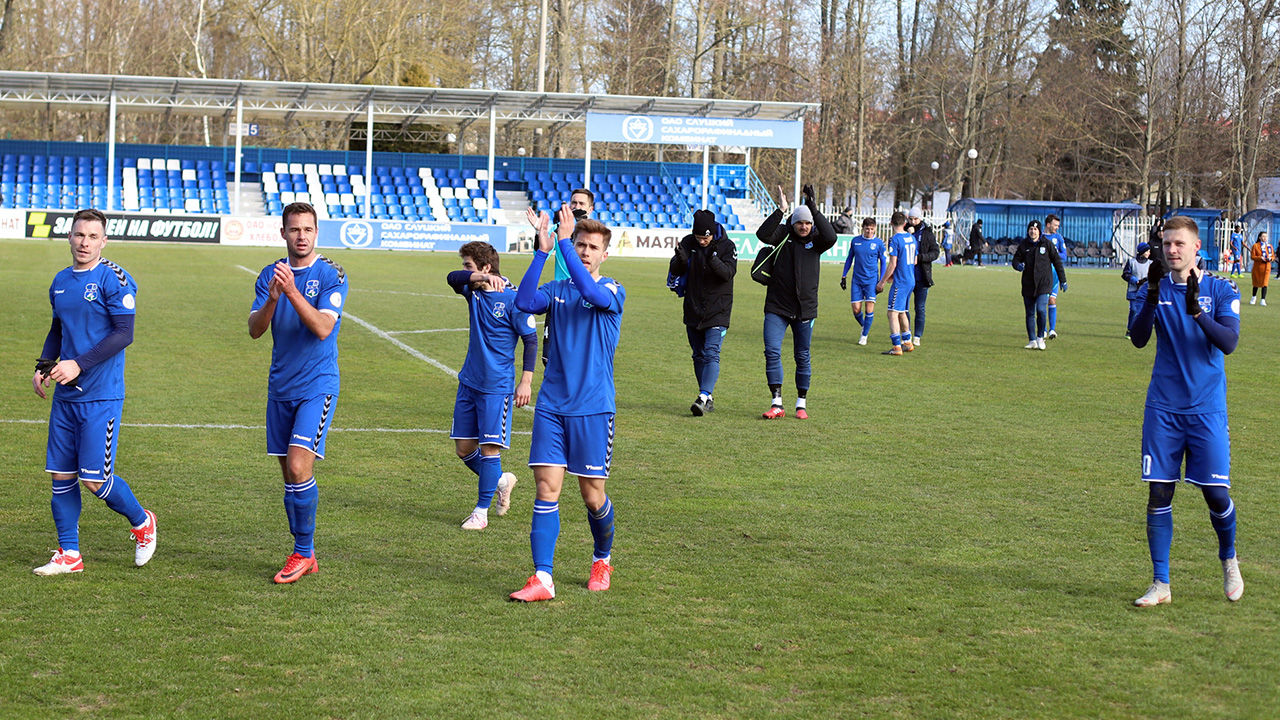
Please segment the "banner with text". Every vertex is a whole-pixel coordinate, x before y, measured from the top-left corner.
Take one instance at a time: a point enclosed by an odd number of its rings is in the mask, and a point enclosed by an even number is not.
[[[803,146],[803,121],[767,120],[740,118],[729,118],[633,115],[587,112],[586,117],[586,137],[587,141],[731,147],[735,146],[748,147],[799,148]]]
[[[0,209],[0,238],[21,238],[26,236],[26,211],[10,209]]]
[[[109,239],[118,240],[216,243],[220,241],[221,219],[215,216],[146,214],[109,212],[105,214],[107,218],[106,234]],[[75,211],[30,211],[26,213],[25,229],[26,237],[35,238],[65,238],[69,236]]]
[[[502,226],[414,221],[348,219],[350,220],[320,220],[318,246],[324,248],[338,248],[435,251],[455,252],[464,244],[474,241],[488,242],[500,251],[506,250],[508,242],[508,229]]]
[[[756,236],[754,232],[733,231],[728,233],[729,237],[733,240],[737,248],[739,261],[752,262],[763,245]],[[843,263],[847,258],[853,235],[838,235],[836,244],[821,256],[821,261]]]
[[[269,217],[227,216],[221,218],[222,222],[221,243],[226,245],[243,246],[276,246],[283,247],[284,243],[281,233],[281,219],[275,216]]]

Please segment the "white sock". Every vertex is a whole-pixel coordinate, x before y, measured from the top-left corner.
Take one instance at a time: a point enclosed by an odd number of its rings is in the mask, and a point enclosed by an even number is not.
[[[81,554],[78,550],[63,550],[63,554],[70,558],[74,559],[75,558],[79,558]]]
[[[704,401],[708,400],[712,397],[708,394],[700,392],[699,397]]]
[[[551,574],[544,571],[537,571],[535,574],[540,581],[548,588],[554,587],[554,585]]]
[[[796,402],[796,409],[806,409],[806,398],[798,398]]]
[[[772,406],[782,407],[783,405],[782,396],[779,394],[773,396],[772,401]]]
[[[485,508],[475,507],[473,511],[474,514],[478,514],[482,517],[487,519],[489,509]]]
[[[593,563],[602,560],[607,564],[611,564],[611,555],[609,555],[604,558],[600,559],[597,559],[593,558]]]

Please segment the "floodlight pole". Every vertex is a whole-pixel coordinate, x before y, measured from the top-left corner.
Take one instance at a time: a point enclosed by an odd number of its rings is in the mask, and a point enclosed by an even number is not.
[[[241,158],[242,153],[243,99],[237,92],[236,111],[236,122],[234,168],[234,186],[233,215],[240,215],[241,173],[242,169]]]
[[[795,171],[793,193],[792,202],[797,208],[800,202],[801,184],[801,169],[802,147],[797,147],[796,152]]]
[[[588,139],[585,144],[585,153],[584,168],[583,187],[589,191],[592,191],[591,172],[592,142]]]
[[[486,224],[493,224],[495,220],[493,211],[494,191],[495,153],[496,125],[496,106],[491,106],[489,117],[488,170],[488,176],[486,194],[487,201]]]
[[[540,25],[538,56],[538,80],[537,91],[541,93],[545,92],[546,48],[548,4],[548,0],[542,0],[541,4]]]
[[[704,145],[702,167],[702,188],[701,209],[708,209],[709,179],[709,145]]]
[[[115,186],[115,146],[117,102],[116,92],[112,90],[109,103],[107,161],[107,210],[116,209],[112,206]]]
[[[374,110],[371,97],[367,105],[366,134],[365,173],[365,184],[366,192],[363,218],[367,221],[372,219],[371,214],[372,183],[373,151],[373,126]]]

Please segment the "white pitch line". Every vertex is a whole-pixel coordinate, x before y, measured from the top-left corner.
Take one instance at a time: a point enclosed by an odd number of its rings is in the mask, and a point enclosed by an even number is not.
[[[442,329],[424,329],[414,330],[392,331],[387,331],[387,335],[414,334],[439,333],[444,332],[465,332],[469,330],[469,328],[446,328]]]
[[[377,293],[382,294],[405,295],[421,297],[444,298],[462,298],[462,296],[457,294],[439,294],[425,293],[410,291],[402,291],[375,289],[351,288],[355,291],[365,293]]]
[[[217,430],[265,430],[265,426],[257,425],[225,424],[136,423],[121,423],[123,427],[144,428],[177,429]],[[432,434],[449,434],[449,430],[430,428],[355,428],[331,427],[330,432],[375,433],[409,433]],[[0,423],[46,425],[48,421],[41,419],[0,419]],[[530,435],[530,431],[513,431],[517,435]]]

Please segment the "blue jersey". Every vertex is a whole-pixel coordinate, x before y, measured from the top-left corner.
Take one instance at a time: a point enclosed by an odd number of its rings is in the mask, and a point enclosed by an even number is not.
[[[1242,235],[1238,233],[1232,233],[1230,236],[1230,243],[1232,256],[1237,259],[1242,256],[1244,245],[1244,239]]]
[[[898,263],[894,272],[893,283],[903,286],[915,286],[915,268],[918,245],[915,236],[906,232],[901,232],[895,234],[890,240],[888,247],[888,257],[898,257]]]
[[[56,275],[50,287],[49,294],[53,315],[61,324],[60,360],[74,359],[86,353],[111,333],[114,328],[111,315],[135,315],[137,286],[132,277],[121,267],[105,259],[100,259],[96,266],[81,271],[68,266]],[[54,401],[81,402],[124,399],[125,393],[124,375],[125,351],[121,351],[84,371],[76,383],[83,391],[77,391],[74,387],[58,385],[54,392]]]
[[[460,292],[468,302],[470,335],[466,358],[459,376],[460,383],[479,393],[508,395],[514,392],[513,361],[517,340],[520,336],[537,334],[535,318],[515,308],[516,289],[508,282],[504,291],[473,290],[468,282]]]
[[[603,277],[596,283],[610,293],[611,301],[607,307],[595,307],[585,300],[571,279],[553,281],[543,284],[537,291],[547,303],[547,324],[552,328],[546,340],[545,355],[547,362],[537,399],[537,407],[561,415],[587,415],[616,412],[614,377],[614,355],[620,336],[620,326],[625,298],[625,289],[612,278]]]
[[[1068,257],[1064,238],[1061,233],[1048,233],[1044,234],[1044,239],[1051,243],[1064,263]],[[1053,275],[1055,284],[1062,280],[1058,278],[1056,268],[1051,268]],[[1057,289],[1055,286],[1055,294]]]
[[[1186,313],[1186,284],[1175,284],[1169,276],[1161,280],[1154,327],[1158,339],[1146,406],[1177,414],[1200,414],[1226,411],[1226,383],[1223,352],[1211,343],[1193,318]],[[1202,309],[1218,321],[1229,317],[1239,319],[1240,294],[1235,282],[1204,273],[1199,280],[1199,302]]]
[[[341,323],[341,314],[348,292],[345,274],[340,265],[318,254],[308,267],[292,268],[295,285],[312,306],[337,318],[332,331],[323,341],[304,325],[289,299],[281,293],[270,324],[273,344],[268,386],[268,400],[302,400],[321,395],[339,395],[339,377],[337,339]],[[263,308],[269,298],[268,285],[274,273],[274,262],[260,271],[255,288],[256,295],[250,312]]]
[[[854,284],[874,284],[878,282],[887,263],[884,242],[876,236],[869,239],[862,236],[857,236],[850,242],[850,250],[844,266],[842,276],[847,276],[852,265]]]

